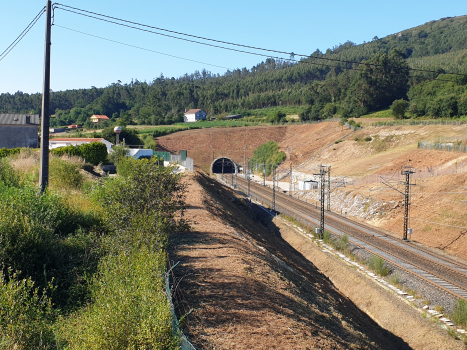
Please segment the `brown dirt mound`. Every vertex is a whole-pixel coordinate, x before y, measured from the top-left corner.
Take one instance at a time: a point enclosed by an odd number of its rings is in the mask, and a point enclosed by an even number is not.
[[[252,157],[254,151],[259,145],[272,140],[278,143],[281,150],[286,151],[287,159],[297,164],[310,157],[324,146],[331,144],[349,131],[340,128],[337,122],[326,123],[299,125],[269,126],[201,129],[190,130],[164,136],[156,139],[159,149],[173,152],[177,152],[182,149],[188,151],[188,156],[194,159],[196,165],[208,172],[213,159],[221,156],[228,157],[239,163],[243,163],[245,152],[247,159]]]

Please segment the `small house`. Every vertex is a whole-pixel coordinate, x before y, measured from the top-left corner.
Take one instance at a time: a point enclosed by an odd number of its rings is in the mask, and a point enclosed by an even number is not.
[[[206,120],[207,113],[200,109],[191,109],[187,111],[186,111],[184,115],[184,121],[187,122],[196,122],[200,120]]]
[[[90,118],[91,122],[97,124],[99,124],[103,122],[103,121],[107,121],[110,119],[107,116],[103,115],[92,115]]]

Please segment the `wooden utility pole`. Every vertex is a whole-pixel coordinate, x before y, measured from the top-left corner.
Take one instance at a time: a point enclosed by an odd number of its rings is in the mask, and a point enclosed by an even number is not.
[[[50,110],[50,61],[51,39],[51,0],[47,0],[46,11],[46,27],[45,40],[44,63],[43,88],[42,104],[41,113],[42,111],[41,120],[41,131],[40,154],[40,180],[39,184],[41,193],[43,193],[48,186],[49,174],[49,142]]]

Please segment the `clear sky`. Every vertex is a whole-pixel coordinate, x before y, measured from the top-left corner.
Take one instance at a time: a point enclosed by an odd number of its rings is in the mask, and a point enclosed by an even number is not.
[[[267,1],[247,0],[228,1],[214,0],[173,0],[169,1],[151,0],[114,1],[108,0],[60,0],[63,4],[140,23],[194,35],[248,45],[304,54],[310,54],[318,48],[322,51],[349,40],[359,44],[376,36],[381,37],[445,17],[467,15],[467,0],[407,0],[375,1],[271,0]],[[55,25],[52,31],[51,89],[55,91],[80,88],[104,87],[117,82],[128,83],[133,79],[150,82],[162,74],[166,77],[178,77],[204,68],[214,73],[223,74],[227,69],[250,68],[267,58],[221,50],[121,27],[56,9],[55,14]],[[19,44],[0,63],[0,93],[14,93],[18,91],[32,93],[41,92],[44,54],[45,14]],[[0,0],[0,54],[19,35],[45,4],[46,0]],[[181,57],[204,63],[192,62],[107,41],[68,30],[64,27],[170,55]]]

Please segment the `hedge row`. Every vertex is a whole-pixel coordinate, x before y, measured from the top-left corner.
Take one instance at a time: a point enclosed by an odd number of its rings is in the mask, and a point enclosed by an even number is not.
[[[0,158],[3,158],[11,155],[20,153],[21,148],[0,148]]]
[[[62,147],[51,150],[52,154],[56,155],[61,156],[66,154],[70,156],[79,156],[85,159],[86,162],[96,165],[100,163],[105,163],[107,160],[107,146],[100,142],[91,142],[93,143],[88,143],[77,146],[69,145],[71,146]]]

